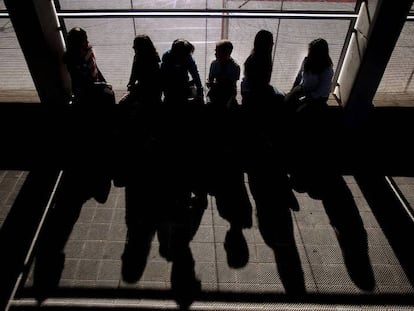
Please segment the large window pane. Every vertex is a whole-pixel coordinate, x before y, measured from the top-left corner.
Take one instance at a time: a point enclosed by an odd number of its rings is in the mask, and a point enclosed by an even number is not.
[[[275,38],[274,64],[272,80],[272,84],[286,93],[290,88],[301,61],[306,54],[308,43],[315,38],[323,36],[328,42],[336,70],[350,22],[349,20],[290,19],[220,18],[97,18],[93,19],[85,18],[79,19],[65,18],[64,22],[67,29],[77,26],[85,28],[96,51],[98,64],[108,81],[113,84],[119,98],[125,91],[133,59],[132,41],[136,34],[149,34],[161,56],[170,47],[173,40],[180,37],[190,40],[195,46],[195,58],[203,81],[205,81],[209,66],[214,57],[214,46],[216,41],[224,37],[230,38],[234,45],[233,57],[243,69],[243,64],[251,49],[256,32],[261,29],[271,30]],[[207,0],[148,1],[144,0],[56,0],[62,10],[105,9],[216,9],[222,8],[248,10],[261,9],[267,10],[340,11],[353,11],[357,1],[349,0],[304,1],[290,0],[285,1]],[[38,97],[25,61],[9,19],[3,18],[0,21],[0,95],[0,101],[39,101]],[[384,103],[398,97],[411,100],[414,92],[413,71],[413,44],[411,39],[414,22],[407,22],[391,58],[374,100],[375,104]],[[5,9],[4,1],[0,0],[0,9]]]
[[[123,19],[66,19],[65,23],[68,30],[75,26],[79,26],[85,29],[88,34],[89,41],[94,47],[98,65],[105,77],[113,86],[118,99],[126,89],[132,64],[133,54],[132,46],[135,35],[140,34],[146,34],[150,36],[161,57],[166,50],[170,48],[173,41],[177,38],[184,38],[192,42],[195,47],[194,57],[199,68],[200,74],[203,80],[205,76],[206,34],[206,19],[140,19],[127,18]]]
[[[0,98],[0,102],[40,102],[39,98],[22,52],[20,47],[10,19],[0,18]],[[0,5],[5,5],[2,1]]]
[[[60,0],[61,9],[83,10],[84,9],[172,9],[220,9],[222,8],[248,10],[258,9],[273,10],[297,10],[306,11],[313,10],[336,11],[354,11],[356,0],[348,0],[302,1],[293,0],[277,1],[264,1],[258,0],[254,1],[238,0],[177,0],[173,1],[169,0],[116,0]]]
[[[374,105],[396,105],[413,106],[414,98],[414,43],[413,39],[414,27],[414,22],[408,20],[404,26],[391,57],[374,99]]]
[[[98,0],[100,1],[92,0],[59,0],[60,8],[63,10],[77,10],[98,9],[96,10],[105,9],[131,9],[131,0]],[[147,1],[142,1],[145,2]]]
[[[258,0],[254,1],[238,0],[233,1],[231,0],[226,0],[228,1],[223,1],[229,9],[236,9],[253,10],[257,9],[274,10],[288,10],[311,11],[321,10],[326,11],[349,11],[353,12],[357,1],[355,0],[340,0],[334,1],[330,0],[320,1],[299,1],[295,0],[275,1],[262,1]]]
[[[132,43],[136,34],[146,34],[150,36],[161,56],[168,49],[175,38],[185,38],[192,42],[195,47],[194,57],[198,66],[202,81],[206,81],[209,66],[214,57],[215,42],[227,36],[234,43],[233,57],[243,69],[243,64],[252,49],[255,34],[261,29],[266,29],[272,32],[275,39],[274,66],[271,84],[285,92],[289,91],[302,60],[307,53],[308,43],[315,38],[324,37],[329,43],[332,58],[336,67],[350,21],[338,20],[293,20],[265,19],[229,19],[225,27],[222,19],[206,19],[202,18],[190,19],[176,18],[172,19],[130,18],[123,19],[65,19],[67,29],[77,26],[83,27],[87,32],[91,43],[95,49],[98,64],[108,81],[113,84],[118,97],[125,91],[129,76],[133,56]],[[330,28],[330,32],[325,31]]]

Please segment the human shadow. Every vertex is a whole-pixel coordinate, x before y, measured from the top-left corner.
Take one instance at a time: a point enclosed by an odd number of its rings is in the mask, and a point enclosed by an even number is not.
[[[107,150],[108,143],[113,136],[113,129],[111,125],[111,116],[112,106],[108,106],[94,113],[92,108],[86,105],[68,106],[63,119],[66,125],[71,125],[63,134],[65,139],[64,156],[59,166],[62,170],[61,180],[56,190],[50,211],[46,216],[36,247],[33,283],[36,298],[41,301],[54,292],[59,284],[61,275],[65,262],[64,248],[80,215],[83,206],[88,200],[93,199],[100,204],[106,203],[112,186],[111,179],[110,164],[111,152]]]
[[[270,140],[262,140],[263,136],[259,135],[254,132],[250,132],[249,159],[247,170],[250,190],[252,194],[255,203],[259,230],[265,242],[272,250],[275,257],[276,267],[284,287],[287,294],[301,294],[305,293],[305,282],[302,268],[294,236],[292,215],[291,210],[299,210],[299,205],[290,184],[285,166],[283,164],[283,156],[279,154],[278,150],[283,150],[284,142],[280,129],[281,123],[270,132],[272,135]]]
[[[201,290],[201,284],[195,274],[195,264],[190,247],[190,243],[193,237],[193,218],[190,205],[190,193],[181,187],[182,183],[178,182],[163,191],[158,181],[161,176],[152,171],[152,181],[148,176],[141,181],[132,184],[128,181],[125,188],[126,198],[126,220],[128,231],[124,251],[122,255],[122,277],[125,282],[132,283],[139,281],[145,269],[153,238],[157,235],[159,246],[158,250],[161,257],[172,263],[171,274],[170,278],[172,295],[181,309],[187,309],[193,302],[197,293]]]
[[[209,130],[208,137],[211,146],[208,151],[205,162],[208,168],[208,188],[210,193],[214,196],[218,213],[230,226],[226,234],[224,244],[224,248],[226,252],[228,266],[234,268],[242,268],[248,263],[249,257],[249,251],[247,243],[242,230],[252,226],[252,207],[248,194],[244,178],[244,174],[242,161],[243,155],[240,148],[241,142],[240,128],[242,128],[240,117],[240,107],[235,106],[230,108],[214,103],[210,103],[206,110],[207,115],[209,120],[215,124],[213,128]]]
[[[249,251],[247,243],[243,234],[242,229],[251,228],[252,224],[252,207],[248,197],[247,190],[245,184],[243,171],[231,165],[223,169],[218,177],[216,190],[215,194],[217,211],[221,217],[227,221],[230,225],[225,237],[224,246],[226,252],[228,265],[233,268],[239,268],[243,267],[248,263],[249,257]]]
[[[49,213],[46,218],[36,246],[35,255],[35,261],[33,279],[33,286],[36,298],[40,302],[49,296],[57,289],[65,263],[65,256],[64,249],[75,224],[79,217],[82,207],[87,200],[93,198],[102,204],[107,200],[111,186],[111,182],[107,173],[100,171],[87,171],[83,168],[72,168],[64,171],[62,176],[60,185],[56,192],[56,197]]]
[[[270,162],[263,162],[248,171],[249,185],[255,202],[258,222],[259,230],[265,242],[272,250],[274,254],[276,263],[276,267],[284,287],[287,294],[301,294],[305,293],[305,285],[304,276],[299,256],[294,237],[293,222],[291,213],[291,209],[296,210],[298,205],[296,198],[292,192],[286,172]]]
[[[174,177],[174,182],[170,184],[165,197],[165,206],[167,207],[165,227],[158,231],[158,237],[160,245],[160,255],[172,263],[170,280],[172,296],[182,310],[188,309],[195,299],[201,290],[201,283],[195,272],[195,263],[190,246],[190,244],[198,228],[200,215],[205,209],[192,205],[191,183],[189,183],[186,175],[180,176],[177,170],[181,171],[184,167],[171,165],[170,175]]]
[[[313,175],[311,185],[308,185],[308,194],[313,198],[322,200],[323,205],[336,235],[343,254],[344,262],[350,277],[356,286],[365,291],[370,291],[374,290],[376,283],[369,255],[367,231],[366,231],[353,196],[344,179],[340,174],[336,173],[334,168],[330,170],[320,170],[318,175]]]
[[[195,263],[190,246],[192,240],[198,229],[207,204],[204,186],[200,184],[200,179],[203,174],[200,170],[203,163],[200,153],[200,129],[194,124],[201,118],[199,107],[186,107],[182,110],[176,107],[165,106],[161,109],[157,124],[155,147],[145,163],[146,168],[152,167],[151,173],[143,181],[153,180],[154,192],[153,198],[161,208],[156,212],[160,221],[157,228],[157,235],[159,243],[159,254],[172,264],[170,279],[172,296],[181,309],[185,310],[191,305],[201,290],[201,283],[195,274]],[[188,130],[189,123],[194,132]]]
[[[127,234],[124,249],[121,257],[122,261],[122,270],[121,268],[122,279],[127,283],[134,283],[140,280],[147,264],[147,259],[150,252],[152,241],[161,223],[163,213],[160,212],[161,206],[155,202],[158,194],[154,192],[154,187],[150,186],[151,181],[140,175],[134,179],[128,178],[125,187],[125,219],[127,230]]]
[[[367,234],[357,206],[352,194],[341,174],[343,168],[340,163],[327,162],[324,156],[335,151],[337,146],[330,141],[327,134],[328,129],[332,129],[334,125],[328,117],[329,110],[326,106],[322,108],[306,111],[291,116],[292,122],[294,128],[292,137],[301,142],[290,149],[293,154],[289,166],[289,175],[292,188],[299,192],[307,192],[311,198],[321,200],[336,235],[343,254],[344,261],[350,277],[356,286],[365,291],[372,291],[375,287],[375,280],[369,256]]]

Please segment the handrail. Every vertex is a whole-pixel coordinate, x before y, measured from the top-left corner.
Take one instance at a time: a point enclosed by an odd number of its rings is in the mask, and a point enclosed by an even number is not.
[[[29,249],[27,253],[23,264],[24,268],[17,278],[12,291],[10,295],[8,303],[4,311],[8,311],[11,306],[11,303],[15,297],[18,289],[20,286],[24,276],[28,272],[28,268],[33,258],[34,251],[35,247],[38,242],[39,236],[45,222],[46,218],[54,203],[56,196],[57,191],[59,186],[60,186],[63,174],[63,171],[61,170],[58,175],[52,191],[50,195],[47,203],[41,218],[34,235]]]
[[[223,9],[159,9],[155,10],[147,9],[107,9],[105,10],[58,10],[57,16],[67,18],[137,18],[141,17],[174,18],[269,18],[292,19],[355,19],[358,14],[348,11],[310,11],[288,10],[245,10]],[[8,18],[7,10],[0,10],[0,18]]]
[[[159,9],[155,10],[145,9],[135,10],[127,9],[113,9],[111,10],[59,10],[57,13],[58,17],[67,18],[144,18],[148,17],[167,18],[267,18],[290,19],[334,19],[351,20],[356,18],[357,14],[353,12],[343,11],[309,11],[261,10],[245,10],[223,9],[219,10],[207,9],[165,9],[163,10]],[[8,11],[4,9],[0,11],[0,18],[9,18]],[[406,19],[408,21],[414,21],[414,13],[409,13]]]
[[[399,201],[401,205],[404,209],[408,216],[414,224],[414,211],[406,199],[403,193],[402,193],[394,179],[390,176],[385,176],[386,181],[392,190]]]

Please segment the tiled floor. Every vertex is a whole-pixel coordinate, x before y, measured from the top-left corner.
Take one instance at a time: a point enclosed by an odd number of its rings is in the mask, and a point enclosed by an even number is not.
[[[208,204],[197,232],[190,243],[191,251],[195,261],[195,273],[201,284],[201,292],[190,307],[195,310],[336,310],[340,308],[352,310],[411,310],[414,306],[406,302],[399,304],[399,298],[413,297],[414,289],[394,250],[356,180],[353,176],[344,176],[343,179],[353,198],[345,204],[340,196],[332,202],[311,197],[306,193],[293,192],[299,204],[299,210],[290,210],[285,221],[292,221],[294,243],[288,247],[282,243],[265,243],[262,233],[277,228],[260,228],[256,213],[255,202],[249,191],[250,200],[253,206],[253,226],[249,229],[244,229],[243,233],[248,245],[249,261],[244,267],[237,269],[229,267],[223,243],[229,224],[218,215],[214,197],[208,196]],[[113,187],[106,204],[100,204],[92,199],[86,203],[65,247],[66,260],[59,286],[64,289],[58,296],[44,300],[43,306],[82,306],[94,304],[103,307],[113,306],[149,309],[175,309],[177,305],[169,293],[172,264],[158,254],[158,238],[154,238],[143,275],[136,284],[127,284],[121,278],[121,260],[126,234],[123,188]],[[347,244],[340,225],[334,228],[333,209],[348,208],[350,214],[354,206],[367,234],[368,257],[364,256],[363,237],[360,238],[356,220],[351,230],[345,230],[345,234],[351,234],[354,240]],[[35,305],[30,289],[33,281],[33,273],[29,273],[28,279],[24,279],[12,305],[24,310],[28,306]],[[295,296],[285,294],[290,279],[282,274],[289,268],[292,273],[303,272],[303,283],[306,293]],[[284,250],[299,254],[300,264],[295,266],[293,259],[286,267]],[[12,172],[2,172],[3,180]],[[410,179],[405,178],[403,185],[409,184]],[[350,220],[346,217],[342,221],[346,224]],[[14,172],[14,176],[26,174]],[[247,176],[245,178],[248,190]]]
[[[16,171],[0,170],[0,228],[1,228],[13,204],[28,173],[24,171]]]

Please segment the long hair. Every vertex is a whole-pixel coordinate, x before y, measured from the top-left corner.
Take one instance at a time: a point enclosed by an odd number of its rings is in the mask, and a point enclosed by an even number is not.
[[[178,38],[173,41],[171,48],[171,54],[174,58],[179,59],[185,58],[193,53],[194,53],[195,48],[193,44],[187,40],[186,39]]]
[[[333,65],[332,61],[329,55],[329,49],[327,41],[321,38],[319,38],[314,40],[309,43],[308,52],[304,65],[304,72],[320,73],[328,67]]]
[[[152,41],[148,35],[144,34],[140,34],[135,37],[133,42],[133,46],[135,53],[128,86],[129,88],[136,85],[139,81],[139,84],[144,84],[148,85],[148,82],[153,83],[153,79],[157,79],[157,77],[159,70],[160,57]],[[151,88],[146,91],[152,91],[152,86]]]
[[[79,52],[82,47],[82,46],[87,39],[87,35],[85,30],[79,27],[74,27],[69,31],[66,39],[67,51],[68,54],[75,55]]]
[[[253,49],[244,64],[244,75],[248,77],[250,86],[257,85],[263,87],[268,85],[271,79],[273,64],[272,59],[273,37],[272,32],[262,29],[256,33],[254,41]]]
[[[135,38],[133,44],[136,54],[140,56],[138,58],[144,60],[142,61],[160,62],[160,58],[158,53],[152,41],[148,35],[142,34],[144,35],[137,35]]]
[[[272,48],[273,46],[273,36],[271,32],[266,30],[261,29],[256,35],[254,41],[254,45],[253,49],[252,54],[254,54],[267,55],[265,54],[271,55]]]

